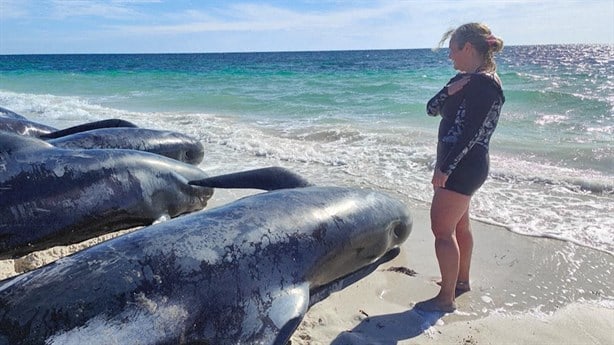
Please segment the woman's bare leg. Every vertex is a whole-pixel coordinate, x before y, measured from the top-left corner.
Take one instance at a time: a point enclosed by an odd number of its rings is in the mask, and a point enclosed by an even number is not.
[[[454,302],[456,290],[456,284],[459,277],[460,259],[460,251],[456,236],[456,227],[467,212],[471,198],[472,197],[441,188],[436,188],[431,207],[431,226],[435,239],[435,248],[442,278],[440,291],[438,295],[432,299],[415,304],[417,308],[427,311],[434,311],[449,312],[454,311],[456,307]]]
[[[456,296],[470,290],[470,270],[473,246],[473,240],[469,217],[469,210],[467,210],[463,215],[456,227],[456,237],[459,248],[460,259],[459,262],[459,270],[456,287]]]
[[[455,289],[457,297],[462,294],[470,290],[470,270],[473,246],[473,240],[469,217],[469,211],[467,210],[459,222],[456,226],[456,232],[455,234],[459,249],[459,271]],[[441,286],[441,280],[436,283]]]

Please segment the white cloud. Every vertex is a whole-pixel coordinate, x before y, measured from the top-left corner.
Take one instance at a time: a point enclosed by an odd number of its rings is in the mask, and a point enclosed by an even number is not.
[[[7,19],[22,18],[27,16],[29,12],[28,9],[29,2],[22,0],[0,0],[0,19]]]
[[[330,29],[353,26],[357,26],[366,21],[385,21],[387,17],[396,16],[408,9],[407,3],[394,1],[385,3],[382,6],[344,9],[333,11],[314,10],[310,11],[297,11],[265,4],[237,4],[224,9],[206,12],[193,10],[184,12],[182,16],[171,15],[176,20],[180,17],[182,22],[160,25],[118,25],[114,27],[122,32],[143,33],[170,34],[223,31],[252,31],[295,30],[307,30]]]
[[[75,0],[54,0],[52,3],[52,11],[51,16],[57,19],[64,19],[70,17],[95,17],[111,19],[132,19],[136,16],[142,16],[139,12],[127,5],[142,3],[146,1],[113,1],[109,2],[101,1]]]

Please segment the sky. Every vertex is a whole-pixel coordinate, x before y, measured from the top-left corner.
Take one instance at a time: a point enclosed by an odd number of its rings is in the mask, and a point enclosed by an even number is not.
[[[614,0],[466,0],[447,1],[439,0],[289,0],[281,1],[215,0],[0,0],[0,54],[119,53],[244,52],[434,48],[445,31],[468,22],[484,22],[508,45],[591,43],[614,44]]]

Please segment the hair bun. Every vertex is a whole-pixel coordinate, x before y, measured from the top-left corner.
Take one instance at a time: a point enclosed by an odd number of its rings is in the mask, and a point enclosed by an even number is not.
[[[491,34],[485,38],[485,40],[490,50],[494,52],[498,52],[502,50],[503,46],[503,40]]]

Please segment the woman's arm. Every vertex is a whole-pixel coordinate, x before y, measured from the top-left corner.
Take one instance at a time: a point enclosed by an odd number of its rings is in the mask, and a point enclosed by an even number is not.
[[[427,114],[431,116],[435,116],[440,114],[442,109],[443,105],[448,97],[454,94],[462,89],[469,81],[470,77],[468,75],[464,75],[461,79],[462,74],[458,74],[453,78],[432,98],[427,102]]]
[[[440,114],[442,108],[445,101],[448,97],[448,92],[447,87],[444,87],[432,98],[428,101],[426,109],[429,116],[436,116]]]

